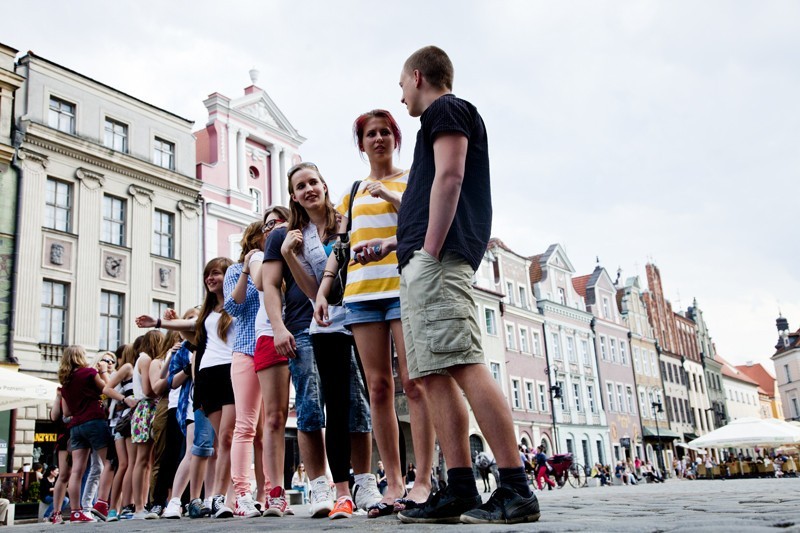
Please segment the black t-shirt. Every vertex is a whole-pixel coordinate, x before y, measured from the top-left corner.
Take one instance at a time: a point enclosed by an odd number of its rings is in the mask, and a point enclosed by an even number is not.
[[[40,501],[44,502],[46,497],[49,496],[54,497],[54,493],[51,490],[54,486],[58,478],[56,478],[52,484],[45,475],[40,482]]]
[[[433,147],[437,135],[444,133],[460,133],[468,138],[464,177],[456,212],[442,249],[460,254],[476,271],[479,265],[487,246],[491,231],[492,215],[488,139],[484,123],[474,105],[451,94],[446,94],[434,101],[421,115],[421,126],[417,136],[413,162],[398,218],[398,244],[397,253],[400,269],[408,262],[415,251],[423,247],[428,225],[431,190],[436,172]]]
[[[309,328],[313,317],[313,307],[309,299],[296,283],[281,253],[281,248],[287,233],[286,227],[276,229],[271,232],[265,245],[264,261],[281,261],[282,265],[283,279],[286,285],[285,300],[284,323],[287,329],[294,334]]]

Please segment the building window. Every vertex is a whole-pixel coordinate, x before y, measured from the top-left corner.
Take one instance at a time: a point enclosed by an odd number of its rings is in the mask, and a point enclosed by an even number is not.
[[[99,350],[115,350],[122,342],[123,306],[124,298],[122,294],[106,291],[101,291],[100,314],[100,331]]]
[[[791,383],[792,381],[791,375],[790,368],[788,364],[785,364],[784,367],[785,374],[787,383]]]
[[[569,362],[573,363],[577,363],[577,356],[575,352],[574,337],[568,335],[566,339],[567,343],[567,350],[568,358]]]
[[[537,332],[533,332],[532,335],[532,353],[535,355],[539,355],[541,354],[540,347],[540,334]]]
[[[608,360],[608,356],[606,342],[606,338],[602,335],[600,338],[601,358],[604,360]]]
[[[596,445],[598,456],[598,460],[601,464],[605,464],[604,457],[603,449],[603,445],[602,441],[598,440],[596,441]]]
[[[591,413],[596,413],[596,406],[594,396],[594,390],[593,385],[588,385],[587,390],[589,409]]]
[[[573,383],[573,392],[575,404],[576,411],[581,412],[582,410],[581,399],[579,384],[575,383]]]
[[[174,309],[174,303],[165,301],[157,300],[153,300],[151,308],[152,312],[151,316],[159,318],[164,316],[164,312],[168,309]],[[162,330],[162,332],[167,330]]]
[[[583,339],[580,342],[582,358],[584,365],[591,366],[589,351],[589,344],[587,340]]]
[[[501,373],[500,364],[495,362],[490,362],[490,368],[493,379],[499,384],[501,383]]]
[[[249,191],[253,202],[252,207],[253,212],[260,214],[262,210],[262,197],[261,193],[258,189],[254,188],[250,188]]]
[[[125,124],[107,117],[105,120],[105,131],[104,142],[105,146],[116,151],[127,153],[128,151],[128,126]]]
[[[497,335],[496,321],[496,317],[495,310],[488,307],[484,309],[486,329],[487,334],[492,335]]]
[[[559,303],[562,305],[566,305],[566,299],[565,290],[559,286],[558,291]]]
[[[634,363],[634,368],[637,373],[642,371],[641,370],[640,359],[639,355],[639,351],[638,347],[634,346],[632,347]]]
[[[540,410],[547,412],[548,410],[548,404],[546,400],[546,389],[544,384],[538,384],[538,393]]]
[[[511,379],[512,389],[512,402],[513,408],[517,409],[521,409],[521,398],[520,381],[517,379]]]
[[[45,227],[66,232],[71,232],[72,185],[48,177],[46,184],[45,213]]]
[[[525,382],[526,404],[526,408],[531,411],[535,409],[534,400],[534,390],[533,383],[529,382]]]
[[[40,342],[44,344],[62,345],[66,345],[66,325],[68,310],[68,285],[58,282],[45,280],[42,287],[42,291],[40,317]]]
[[[557,332],[553,333],[552,332],[553,349],[554,355],[554,359],[562,360],[560,359],[562,358],[561,353],[559,335]]]
[[[559,381],[557,382],[560,392],[561,390],[561,395],[560,402],[562,411],[567,411],[567,390],[563,381]]]
[[[668,377],[670,382],[676,382],[674,381],[673,372],[673,364],[672,366],[671,364],[667,366],[668,372]]]
[[[506,334],[507,350],[516,350],[515,341],[515,333],[513,324],[506,324]]]
[[[514,304],[514,287],[512,282],[510,281],[506,281],[506,302],[512,305]]]
[[[155,137],[153,147],[153,163],[158,166],[166,169],[173,170],[175,169],[175,144],[171,142]]]
[[[625,412],[625,406],[623,392],[623,387],[621,384],[617,384],[617,391],[618,407],[618,411],[621,412]]]
[[[616,339],[611,338],[610,340],[609,338],[610,351],[611,361],[615,363],[616,363],[617,359],[617,348]]]
[[[651,364],[652,374],[654,377],[658,377],[658,374],[656,360],[656,356],[654,351],[650,351],[650,358]],[[643,349],[643,357],[646,357],[646,353]]]
[[[520,327],[519,332],[520,347],[520,351],[524,353],[529,353],[530,351],[528,339],[528,333],[527,329]]]
[[[75,104],[65,101],[55,97],[51,96],[49,104],[49,119],[48,123],[50,127],[69,134],[75,134],[75,116],[76,108]]]
[[[604,296],[602,299],[603,315],[603,317],[608,319],[611,315],[610,311],[609,298]]]
[[[522,286],[521,285],[518,289],[519,297],[519,304],[522,308],[526,309],[530,308],[529,307],[526,288]]]
[[[621,340],[620,343],[620,360],[621,364],[626,365],[628,364],[627,357],[627,346],[625,342]]]
[[[103,198],[103,219],[102,234],[101,241],[121,246],[125,246],[125,201],[116,197],[105,195]]]
[[[639,397],[641,413],[642,418],[649,418],[650,406],[647,402],[647,398],[644,390],[640,389],[639,392]],[[652,395],[651,400],[652,402]]]
[[[800,418],[800,408],[798,404],[797,398],[791,398],[791,401],[793,409],[793,418],[798,419],[796,418]]]
[[[607,388],[608,410],[611,411],[615,411],[615,409],[614,404],[615,406],[614,397],[614,391],[613,384],[607,382]]]
[[[155,208],[153,219],[153,230],[152,253],[156,255],[169,258],[173,258],[174,242],[174,216],[170,213]]]
[[[626,386],[626,396],[628,404],[628,408],[630,413],[635,414],[636,412],[635,404],[632,389],[630,386]]]

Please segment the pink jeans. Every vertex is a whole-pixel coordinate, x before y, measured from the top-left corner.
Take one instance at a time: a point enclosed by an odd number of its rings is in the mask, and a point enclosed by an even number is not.
[[[234,391],[236,418],[231,447],[231,479],[237,494],[250,493],[250,475],[253,452],[253,448],[258,418],[264,416],[260,384],[254,369],[254,362],[253,357],[239,352],[234,352],[231,367],[231,378]]]

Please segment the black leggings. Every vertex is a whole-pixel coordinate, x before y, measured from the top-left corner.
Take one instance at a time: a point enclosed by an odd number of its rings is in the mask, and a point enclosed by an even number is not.
[[[321,333],[311,335],[326,411],[326,427],[325,436],[326,452],[334,483],[349,481],[350,459],[351,450],[349,421],[350,417],[351,352],[354,345],[352,336],[341,333]]]
[[[167,497],[172,486],[177,469],[181,461],[183,454],[185,439],[177,420],[177,408],[172,408],[167,411],[166,422],[163,432],[164,446],[159,457],[154,457],[154,462],[159,465],[154,484],[151,488],[153,503],[164,506],[167,504]],[[177,493],[172,497],[181,497]]]

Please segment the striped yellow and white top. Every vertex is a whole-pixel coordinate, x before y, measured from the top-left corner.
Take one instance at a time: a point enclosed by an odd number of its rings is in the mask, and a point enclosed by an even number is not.
[[[352,223],[350,239],[351,247],[363,242],[378,238],[386,238],[396,235],[398,213],[392,204],[380,198],[373,197],[366,189],[367,183],[379,181],[390,191],[402,194],[406,191],[409,170],[391,179],[376,180],[368,177],[361,183],[355,197],[352,212]],[[344,297],[344,303],[399,297],[399,279],[397,255],[393,251],[382,260],[364,265],[357,264],[349,266]],[[344,217],[347,217],[350,200],[349,189],[335,209]]]

